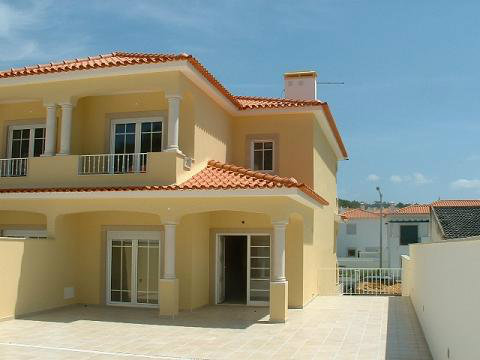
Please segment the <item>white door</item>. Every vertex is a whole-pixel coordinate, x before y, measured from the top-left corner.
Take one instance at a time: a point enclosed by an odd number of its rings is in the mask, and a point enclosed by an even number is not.
[[[270,240],[270,235],[264,234],[259,235],[248,235],[248,248],[247,253],[248,259],[247,272],[247,304],[252,305],[268,305],[270,294],[270,266],[271,261]]]
[[[222,236],[220,236],[217,241],[217,304],[225,302],[225,238]]]
[[[107,233],[107,282],[106,286],[107,292],[106,296],[107,304],[116,305],[149,306],[158,306],[158,283],[160,267],[160,232],[155,231],[147,232],[115,232]]]

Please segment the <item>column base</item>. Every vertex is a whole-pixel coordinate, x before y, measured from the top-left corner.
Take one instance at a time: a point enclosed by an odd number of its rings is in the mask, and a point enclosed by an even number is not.
[[[176,316],[179,312],[179,279],[159,279],[159,316]]]
[[[180,155],[184,156],[184,155],[180,149],[178,148],[168,148],[163,151],[167,152],[171,152],[176,153]]]
[[[283,282],[270,282],[270,322],[286,322],[288,317],[288,280]]]

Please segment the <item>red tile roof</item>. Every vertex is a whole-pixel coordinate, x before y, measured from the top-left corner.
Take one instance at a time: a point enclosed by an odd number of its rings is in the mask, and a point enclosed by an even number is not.
[[[380,218],[380,214],[376,212],[373,212],[361,209],[349,209],[351,210],[347,210],[341,214],[341,217],[347,219],[347,220],[352,219],[376,219]]]
[[[463,207],[476,206],[474,207],[480,206],[480,200],[478,199],[469,199],[467,200],[439,200],[432,203],[433,208],[434,207]]]
[[[86,187],[66,188],[54,188],[0,189],[0,193],[36,193],[41,192],[45,193],[58,192],[93,192],[116,191],[157,191],[180,190],[184,191],[193,190],[217,190],[240,189],[264,189],[287,188],[296,188],[322,205],[329,205],[326,200],[305,184],[297,182],[295,178],[286,178],[267,174],[233,165],[226,164],[212,160],[208,162],[207,167],[180,185],[171,185],[161,186],[157,185],[135,186]]]
[[[430,212],[430,205],[426,204],[413,204],[397,210],[397,211],[391,214],[392,215],[418,215],[429,214]]]
[[[322,106],[327,118],[330,127],[332,131],[344,157],[348,157],[346,150],[330,111],[327,103],[317,100],[301,100],[235,96],[230,93],[196,58],[188,54],[173,54],[113,52],[108,54],[75,59],[10,69],[5,71],[0,71],[0,79],[27,76],[74,71],[87,70],[135,65],[140,65],[178,61],[186,61],[189,63],[239,110],[261,109],[284,108],[301,108],[311,106]]]

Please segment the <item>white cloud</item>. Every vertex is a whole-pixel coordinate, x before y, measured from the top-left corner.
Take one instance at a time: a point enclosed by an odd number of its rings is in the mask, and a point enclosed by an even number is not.
[[[412,182],[417,185],[422,185],[433,182],[432,181],[432,180],[428,178],[424,175],[422,173],[416,172],[411,175],[393,175],[390,177],[390,181],[397,184],[404,183],[410,183]]]
[[[414,182],[419,185],[427,184],[432,182],[432,180],[427,178],[426,176],[422,174],[417,172],[418,173],[414,173],[413,176]]]
[[[391,182],[398,183],[399,183],[403,182],[403,178],[401,176],[397,175],[392,175],[390,178]]]
[[[472,180],[466,179],[459,179],[451,183],[451,187],[455,189],[469,189],[480,190],[480,180],[478,179],[470,179]]]
[[[379,180],[381,178],[377,175],[375,174],[371,174],[367,176],[367,181],[375,182]]]

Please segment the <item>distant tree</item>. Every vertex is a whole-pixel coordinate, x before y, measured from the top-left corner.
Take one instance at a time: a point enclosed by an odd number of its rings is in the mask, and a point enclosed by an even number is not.
[[[400,202],[396,204],[396,207],[399,208],[403,208],[408,206],[412,204],[406,203],[404,203]]]
[[[344,199],[339,199],[339,206],[345,208],[360,208],[361,204],[359,201],[352,201]]]

